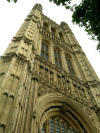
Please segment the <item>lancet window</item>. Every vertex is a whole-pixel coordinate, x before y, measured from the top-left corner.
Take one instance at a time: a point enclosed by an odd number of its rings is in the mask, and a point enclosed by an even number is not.
[[[41,53],[41,57],[45,58],[44,59],[48,60],[49,56],[48,58],[48,45],[47,45],[43,43],[42,42]]]
[[[73,75],[75,75],[75,72],[73,66],[72,61],[70,57],[66,57],[66,61],[68,66],[69,72]]]
[[[60,53],[58,49],[55,49],[54,52],[55,64],[56,66],[61,67],[62,66],[61,61]]]

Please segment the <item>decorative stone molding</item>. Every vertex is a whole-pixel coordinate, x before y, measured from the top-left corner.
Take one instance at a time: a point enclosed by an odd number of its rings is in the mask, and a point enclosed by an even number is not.
[[[87,82],[88,86],[90,86],[95,87],[100,86],[100,81],[94,80],[93,81],[89,81]]]
[[[38,17],[34,14],[33,13],[32,20],[36,23],[40,22],[39,21]]]
[[[38,81],[39,80],[38,77],[37,73],[33,73],[32,76],[32,78],[31,79],[35,81]]]
[[[85,55],[85,53],[83,51],[79,50],[78,51],[74,51],[73,54],[73,55],[77,54],[81,54]]]
[[[4,95],[10,98],[14,99],[14,94],[10,92],[6,91],[4,91],[3,94]]]
[[[38,10],[41,12],[42,12],[42,5],[40,4],[36,4],[33,8],[33,10],[37,9]]]

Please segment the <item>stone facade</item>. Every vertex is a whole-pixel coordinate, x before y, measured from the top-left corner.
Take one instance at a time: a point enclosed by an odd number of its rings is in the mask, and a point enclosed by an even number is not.
[[[92,67],[87,59],[85,54],[75,38],[75,37],[68,25],[64,21],[59,25],[46,16],[42,12],[42,7],[40,4],[36,4],[31,11],[27,17],[19,30],[11,42],[4,54],[0,59],[0,133],[100,133],[100,82],[97,76]]]

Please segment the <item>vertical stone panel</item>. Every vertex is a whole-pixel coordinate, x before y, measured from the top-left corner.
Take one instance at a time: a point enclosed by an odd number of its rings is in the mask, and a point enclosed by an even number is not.
[[[69,72],[66,60],[64,50],[62,49],[60,53],[61,55],[61,59],[63,70],[68,73],[69,73]]]
[[[76,77],[79,77],[77,78],[82,79],[82,77],[79,70],[75,59],[73,55],[72,58],[72,60],[74,65],[74,69],[76,73]]]
[[[53,64],[55,64],[54,55],[54,45],[52,41],[49,46],[49,61]]]

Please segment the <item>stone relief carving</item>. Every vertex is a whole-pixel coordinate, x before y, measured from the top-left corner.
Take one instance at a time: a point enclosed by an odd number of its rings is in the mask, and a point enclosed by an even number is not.
[[[40,85],[38,89],[38,96],[40,96],[44,94],[50,93],[54,93],[54,91],[52,89],[45,85],[41,84]]]
[[[83,84],[79,86],[81,86],[80,89],[78,84],[78,87],[73,86],[72,82],[71,81],[71,80],[73,81],[74,79],[70,79],[72,78],[67,75],[64,74],[63,76],[62,72],[63,71],[61,71],[45,61],[42,60],[43,59],[36,58],[38,66],[36,67],[38,70],[37,72],[35,69],[35,73],[36,72],[39,79],[39,82],[43,85],[48,88],[52,88],[51,89],[43,89],[43,87],[41,87],[41,92],[39,92],[39,96],[40,95],[41,95],[40,93],[49,93],[49,90],[51,93],[51,90],[55,92],[62,93],[62,94],[72,98],[78,102],[82,103],[83,104],[87,104],[89,101],[89,99],[87,99],[85,94],[83,90],[83,87],[85,90],[85,85],[84,87],[83,83],[80,82],[80,84]],[[56,73],[54,72],[54,69],[59,72]],[[74,82],[77,83],[75,80]],[[43,63],[41,62],[43,61]],[[47,90],[47,92],[45,91]]]

